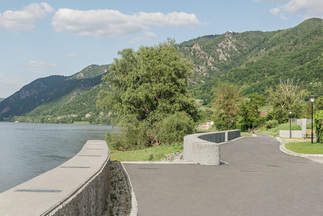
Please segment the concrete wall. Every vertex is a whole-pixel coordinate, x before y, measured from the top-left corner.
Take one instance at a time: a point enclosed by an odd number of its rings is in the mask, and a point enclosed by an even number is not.
[[[81,151],[71,159],[60,166],[0,194],[0,216],[11,215],[19,216],[52,215],[79,215],[102,215],[109,192],[108,190],[109,184],[109,171],[108,167],[109,155],[109,150],[105,141],[91,140],[86,143]]]
[[[305,119],[297,119],[297,125],[301,126],[302,130],[302,136],[306,137],[307,122],[307,120]]]
[[[292,123],[296,123],[300,126],[302,130],[300,131],[294,131],[292,130],[291,134],[292,138],[302,138],[306,137],[306,126],[307,120],[305,119],[292,119]],[[280,130],[279,133],[279,137],[286,138],[290,138],[290,130]]]
[[[279,133],[279,137],[286,138],[290,138],[290,130],[280,130]],[[291,136],[292,134],[292,138],[305,138],[302,136],[304,136],[302,132],[303,131],[297,131],[293,130]]]
[[[220,165],[220,143],[235,139],[235,138],[240,137],[240,130],[232,130],[228,131],[217,132],[205,133],[195,134],[189,135],[184,137],[184,150],[183,152],[184,160],[193,162],[197,162],[203,165]]]

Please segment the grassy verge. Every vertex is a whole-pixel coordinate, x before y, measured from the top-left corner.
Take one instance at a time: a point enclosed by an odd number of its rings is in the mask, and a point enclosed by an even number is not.
[[[123,152],[125,151],[119,151],[111,150],[110,157],[111,160],[124,161],[159,161],[166,157],[168,153],[169,154],[178,152],[183,151],[183,143],[179,143],[181,144],[164,145],[153,147],[148,148],[140,150],[135,150],[129,151]]]
[[[294,143],[289,143],[285,144],[285,148],[289,150],[297,153],[308,154],[323,154],[323,145],[319,143],[315,143],[311,144],[311,142],[292,142]]]
[[[286,124],[281,124],[274,128],[269,129],[267,130],[264,125],[263,127],[262,127],[257,131],[255,132],[260,133],[266,134],[276,137],[280,136],[279,135],[279,130],[290,130],[290,123],[284,123]],[[294,123],[292,123],[292,130],[301,130],[301,127],[298,125]]]

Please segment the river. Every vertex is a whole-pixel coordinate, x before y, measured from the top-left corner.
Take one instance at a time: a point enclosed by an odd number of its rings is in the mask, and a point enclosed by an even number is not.
[[[81,150],[87,140],[104,140],[106,131],[112,131],[112,126],[88,125],[41,124],[15,123],[0,122],[0,193],[58,166],[68,160]]]

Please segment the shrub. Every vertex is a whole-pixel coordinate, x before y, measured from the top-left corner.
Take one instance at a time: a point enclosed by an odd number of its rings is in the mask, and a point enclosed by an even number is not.
[[[279,122],[276,120],[271,120],[266,122],[265,126],[267,130],[273,128],[277,127],[277,126]]]
[[[136,121],[131,124],[123,124],[123,127],[120,128],[120,131],[116,131],[109,133],[109,131],[106,135],[106,140],[110,148],[113,149],[121,151],[121,150],[125,151],[135,149],[142,149],[148,147],[150,143],[149,144],[148,132],[149,130],[147,122],[144,121],[140,122]]]
[[[266,120],[265,121],[265,117],[259,116],[253,123],[253,127],[256,128],[265,124]]]
[[[177,112],[177,113],[169,115],[159,122],[152,125],[147,121],[141,121],[133,120],[131,124],[129,123],[124,123],[122,128],[118,131],[106,134],[106,140],[110,148],[115,150],[124,151],[136,149],[143,149],[150,146],[154,146],[162,144],[170,144],[178,142],[182,142],[185,135],[191,134],[195,132],[195,128],[196,126],[193,120],[184,112]]]
[[[177,113],[170,115],[160,122],[157,128],[157,134],[159,139],[161,143],[166,144],[171,144],[177,142],[182,142],[185,135],[191,134],[195,132],[195,126],[196,126],[193,120],[184,112],[177,112]]]

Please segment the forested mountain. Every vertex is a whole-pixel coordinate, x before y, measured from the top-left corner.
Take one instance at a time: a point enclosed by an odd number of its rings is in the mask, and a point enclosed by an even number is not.
[[[0,102],[4,100],[4,98],[0,98]]]
[[[98,93],[100,88],[107,87],[107,86],[100,85],[102,76],[108,72],[108,65],[99,66],[97,65],[91,65],[70,77],[60,76],[51,76],[38,79],[25,86],[14,94],[4,100],[0,104],[0,120],[5,120],[14,116],[28,116],[39,119],[38,120],[38,122],[61,122],[66,116],[76,118],[74,119],[84,118],[88,114],[88,118],[96,111],[95,106],[96,96]],[[93,109],[84,108],[87,106]],[[85,98],[90,98],[87,102]],[[80,100],[79,98],[83,98],[84,100]],[[88,113],[83,112],[89,111]],[[40,117],[45,117],[40,119]]]
[[[285,79],[289,78],[299,82],[301,86],[311,91],[318,96],[323,95],[323,89],[322,85],[323,81],[323,20],[318,18],[314,18],[305,21],[296,27],[284,30],[269,32],[252,31],[240,33],[230,32],[220,35],[205,36],[179,44],[178,48],[184,55],[189,57],[193,60],[195,69],[195,74],[190,83],[190,89],[194,97],[205,100],[208,103],[213,97],[212,88],[217,86],[217,82],[228,82],[233,83],[239,86],[243,94],[247,95],[254,92],[266,95],[267,89],[274,88],[278,84],[280,79]]]
[[[305,21],[294,28],[269,32],[251,31],[241,33],[229,32],[219,35],[202,36],[176,45],[177,49],[194,62],[194,75],[190,78],[189,89],[193,97],[204,100],[205,104],[212,101],[214,97],[213,88],[217,86],[219,82],[226,82],[236,84],[243,94],[247,96],[254,92],[267,96],[267,91],[270,87],[274,89],[281,79],[294,79],[302,87],[313,93],[318,97],[323,95],[323,19],[315,18]],[[103,113],[96,109],[96,98],[101,89],[109,90],[109,86],[101,81],[102,75],[108,72],[108,65],[92,65],[69,77],[61,76],[52,76],[38,79],[25,86],[13,95],[0,102],[0,120],[34,121],[39,122],[67,123],[75,121],[89,121],[93,123],[110,123],[112,113]],[[13,118],[13,116],[24,116]]]

